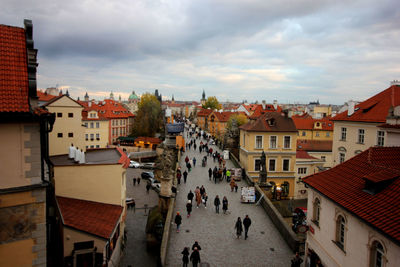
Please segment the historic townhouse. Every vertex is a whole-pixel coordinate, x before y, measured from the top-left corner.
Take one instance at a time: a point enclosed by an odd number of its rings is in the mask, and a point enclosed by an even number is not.
[[[307,198],[307,189],[302,181],[301,183],[303,177],[320,172],[323,168],[324,161],[318,158],[311,156],[307,151],[301,150],[296,150],[296,159],[295,172],[296,182],[294,183],[295,189],[295,199]]]
[[[305,151],[311,156],[321,160],[323,164],[322,168],[327,169],[332,167],[332,147],[333,141],[323,140],[325,141],[319,140],[306,140],[298,139],[297,142],[297,151]]]
[[[298,140],[328,140],[333,141],[333,123],[329,118],[316,119],[312,118],[309,114],[306,113],[302,115],[297,115],[291,116],[294,122],[298,131]]]
[[[386,122],[386,118],[389,113],[389,108],[400,105],[400,87],[399,82],[393,82],[391,86],[385,90],[362,102],[357,105],[350,103],[348,110],[339,114],[332,118],[334,122],[333,153],[333,166],[337,165],[367,149],[372,146],[383,146],[387,145],[385,141],[387,135],[386,131],[378,126]]]
[[[323,266],[370,266],[379,267],[400,266],[400,215],[399,211],[400,201],[400,147],[372,147],[329,170],[302,179],[308,188],[308,209],[307,220],[309,227],[306,244],[306,266],[316,266],[316,262],[321,262]]]
[[[240,113],[234,112],[225,112],[213,111],[206,117],[207,123],[207,128],[206,130],[212,135],[216,137],[221,140],[222,140],[224,135],[226,131],[227,123],[230,117],[234,115],[238,115]]]
[[[210,109],[202,109],[198,112],[197,113],[197,126],[204,130],[206,130],[208,126],[207,123],[207,119],[208,115],[212,113],[213,111]]]
[[[281,112],[266,112],[255,120],[251,120],[247,123],[239,127],[240,129],[240,151],[239,155],[241,164],[248,174],[254,181],[258,181],[260,166],[260,158],[263,150],[266,155],[267,181],[274,184],[278,187],[282,188],[283,192],[282,196],[290,198],[295,196],[294,184],[295,180],[296,144],[297,130],[291,118],[287,117],[287,113]]]

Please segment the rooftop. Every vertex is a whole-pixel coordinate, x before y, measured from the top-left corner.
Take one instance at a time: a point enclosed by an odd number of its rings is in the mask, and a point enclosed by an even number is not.
[[[296,149],[298,150],[318,152],[332,152],[332,148],[333,142],[332,140],[307,140],[297,139],[297,144]]]
[[[292,119],[288,117],[284,113],[278,112],[266,112],[255,120],[256,121],[252,120],[243,125],[239,127],[242,130],[248,131],[265,132],[298,132]]]

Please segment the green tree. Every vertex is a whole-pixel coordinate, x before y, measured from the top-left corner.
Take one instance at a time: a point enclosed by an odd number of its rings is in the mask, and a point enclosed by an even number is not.
[[[221,109],[222,106],[221,105],[215,96],[212,96],[208,97],[205,103],[202,107],[206,109],[209,108],[214,110],[215,109]]]
[[[138,109],[133,125],[133,131],[132,136],[143,136],[154,137],[155,133],[159,132],[163,124],[163,118],[162,114],[161,105],[156,96],[147,92],[146,94],[142,95],[139,103],[138,104]]]
[[[227,124],[227,129],[230,130],[235,130],[237,129],[232,129],[233,125],[235,127],[239,127],[244,124],[247,123],[248,120],[245,114],[239,113],[241,114],[236,114],[231,116],[228,121]],[[235,121],[236,121],[236,124],[232,122]]]

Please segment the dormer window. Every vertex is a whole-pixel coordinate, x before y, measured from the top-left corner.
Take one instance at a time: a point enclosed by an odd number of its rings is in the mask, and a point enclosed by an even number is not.
[[[274,118],[270,118],[272,119],[268,119],[267,122],[269,126],[275,126],[276,123]]]

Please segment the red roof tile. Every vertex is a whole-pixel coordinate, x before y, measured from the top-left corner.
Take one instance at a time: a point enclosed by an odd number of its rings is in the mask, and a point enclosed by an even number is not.
[[[120,154],[121,156],[121,157],[118,162],[118,163],[123,164],[124,169],[125,168],[128,168],[130,163],[130,160],[126,153],[119,147],[116,147],[116,148]]]
[[[284,115],[284,113],[278,112],[267,112],[262,115],[255,120],[252,120],[243,125],[239,127],[242,130],[248,131],[265,132],[297,132],[295,125],[292,119]],[[268,122],[272,122],[273,121],[272,125]]]
[[[231,116],[241,114],[246,114],[243,112],[231,112],[227,111],[223,112],[214,111],[209,116],[215,115],[219,122],[227,122]]]
[[[206,117],[214,111],[210,109],[201,109],[197,114],[198,117]]]
[[[349,121],[372,122],[379,122],[384,123],[388,114],[389,108],[392,106],[396,106],[400,105],[400,86],[396,85],[392,85],[392,86],[381,92],[362,102],[355,106],[355,112],[350,116],[346,115],[348,114],[347,110],[341,113],[332,118],[333,121]]]
[[[400,147],[372,147],[337,166],[326,171],[322,172],[303,178],[304,183],[319,192],[373,227],[379,230],[400,244],[400,214],[399,210],[400,202]],[[364,191],[366,180],[376,183],[390,179],[392,180],[383,190],[374,194],[371,194]]]
[[[82,101],[78,101],[79,103],[85,107],[85,108],[82,113],[83,118],[87,120],[87,112],[91,110],[95,110],[99,112],[98,113],[99,117],[104,118],[110,119],[127,118],[136,116],[129,111],[120,103],[111,99],[106,99],[103,101],[96,102],[92,101],[90,102]]]
[[[329,140],[306,140],[298,139],[297,142],[297,150],[320,152],[331,152],[332,150],[333,141]]]
[[[305,116],[301,115],[303,116],[292,116],[292,118],[298,130],[318,130],[333,131],[333,122],[327,118],[317,119],[315,119],[310,116]],[[321,128],[314,128],[315,123],[318,123],[319,121]]]
[[[51,95],[44,92],[40,90],[37,90],[37,95],[39,99],[37,100],[42,101],[49,101],[57,97],[59,96],[57,96]]]
[[[109,239],[118,223],[123,210],[121,206],[96,202],[57,196],[57,200],[63,220],[64,225],[101,237],[107,239]]]
[[[28,90],[28,72],[27,67],[25,30],[22,28],[0,25],[0,112],[30,112]]]
[[[252,119],[255,119],[267,112],[281,112],[282,110],[283,109],[279,106],[278,105],[276,110],[272,104],[266,104],[264,109],[261,104],[258,105],[256,105],[253,114],[248,118]]]
[[[314,157],[310,155],[309,155],[307,151],[305,151],[299,150],[301,151],[296,151],[296,158],[301,159],[318,159]]]

